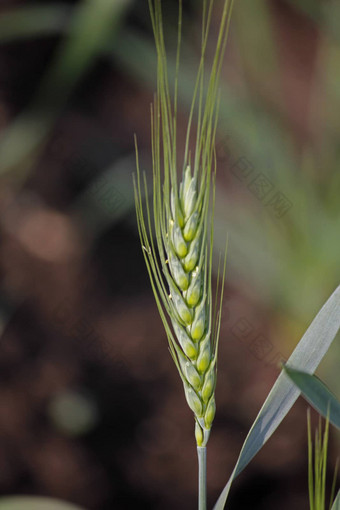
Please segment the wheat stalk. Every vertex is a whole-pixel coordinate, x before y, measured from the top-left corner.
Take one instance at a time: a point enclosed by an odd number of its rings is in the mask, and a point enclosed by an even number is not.
[[[177,132],[177,104],[182,15],[182,4],[179,0],[178,39],[174,91],[171,96],[170,90],[162,20],[161,0],[148,0],[157,53],[157,93],[151,109],[153,186],[152,205],[149,204],[147,178],[141,175],[136,141],[137,177],[135,181],[135,199],[138,227],[145,260],[159,312],[163,322],[168,339],[170,351],[183,383],[186,399],[195,416],[195,435],[198,449],[201,483],[200,508],[205,508],[205,454],[205,450],[215,413],[215,403],[216,369],[226,258],[219,278],[214,303],[212,297],[212,265],[213,219],[209,217],[210,204],[214,205],[215,175],[216,168],[215,143],[219,104],[218,97],[218,84],[227,38],[233,0],[224,0],[214,59],[206,87],[205,56],[212,13],[213,1],[203,0],[203,14],[201,56],[191,106],[187,129],[181,180],[177,174],[178,165],[176,148]],[[193,159],[189,150],[194,113],[197,117]],[[147,199],[143,208],[143,199],[144,194]]]

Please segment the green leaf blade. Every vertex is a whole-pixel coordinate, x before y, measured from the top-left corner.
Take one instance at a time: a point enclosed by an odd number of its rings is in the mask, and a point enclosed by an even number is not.
[[[336,427],[340,429],[340,402],[320,379],[313,375],[293,369],[288,366],[283,366],[285,372],[299,389],[304,397],[320,414],[326,418],[328,417],[330,422]]]
[[[224,488],[213,510],[223,510],[228,497],[231,485],[236,476],[242,471],[260,450],[276,429],[287,414],[299,396],[300,391],[283,371],[281,372],[252,426],[244,443],[232,474],[228,482]],[[287,363],[295,368],[311,374],[314,372],[328,350],[340,328],[340,285],[334,292],[318,313],[290,357]]]

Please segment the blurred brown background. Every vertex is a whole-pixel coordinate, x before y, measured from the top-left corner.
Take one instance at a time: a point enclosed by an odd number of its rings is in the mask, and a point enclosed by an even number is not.
[[[194,509],[196,505],[196,459],[192,416],[186,405],[180,380],[167,349],[167,344],[149,284],[137,234],[133,200],[132,175],[135,167],[133,133],[137,133],[143,169],[150,175],[150,106],[155,88],[155,56],[146,0],[34,1],[0,1],[0,265],[1,269],[0,422],[0,494],[39,494],[68,500],[92,510],[143,508],[152,509]],[[220,345],[217,414],[209,445],[208,476],[210,508],[229,477],[246,434],[279,372],[278,361],[288,357],[315,314],[340,281],[339,121],[340,85],[339,3],[335,1],[244,0],[236,2],[222,80],[221,119],[217,146],[218,168],[216,219],[216,259],[229,232],[228,270]],[[300,399],[268,444],[233,485],[229,509],[308,509],[306,404]],[[199,50],[201,2],[186,0],[181,82],[181,118],[185,127]],[[339,394],[339,341],[335,341],[318,373]],[[177,0],[162,1],[170,49],[176,32]],[[331,429],[329,467],[333,471],[339,448],[339,437]],[[210,50],[212,54],[219,11],[216,7]]]

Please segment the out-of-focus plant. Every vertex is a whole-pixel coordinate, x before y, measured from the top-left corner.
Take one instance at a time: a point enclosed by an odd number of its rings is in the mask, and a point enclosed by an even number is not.
[[[78,83],[118,28],[120,20],[130,5],[130,0],[90,0],[81,2],[74,11],[70,21],[66,20],[67,9],[63,6],[37,7],[29,8],[5,15],[2,25],[5,25],[4,33],[0,40],[7,41],[20,35],[20,27],[28,35],[33,31],[34,27],[42,29],[46,28],[53,33],[58,26],[67,26],[67,34],[62,40],[27,110],[12,122],[2,135],[0,139],[0,175],[15,170],[17,174],[16,180],[23,181],[31,167],[37,152],[42,149],[42,144],[46,141],[55,121]],[[36,25],[31,21],[35,18]]]
[[[82,510],[80,507],[64,502],[54,499],[41,497],[29,496],[15,496],[11,497],[0,498],[0,510]]]

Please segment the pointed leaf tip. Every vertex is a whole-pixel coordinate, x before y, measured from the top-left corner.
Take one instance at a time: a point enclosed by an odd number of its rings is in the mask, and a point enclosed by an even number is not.
[[[329,421],[340,430],[340,402],[320,379],[313,375],[293,369],[284,364],[283,368],[284,372],[288,375],[293,382],[299,389],[306,400],[322,415],[326,418],[328,417]]]

